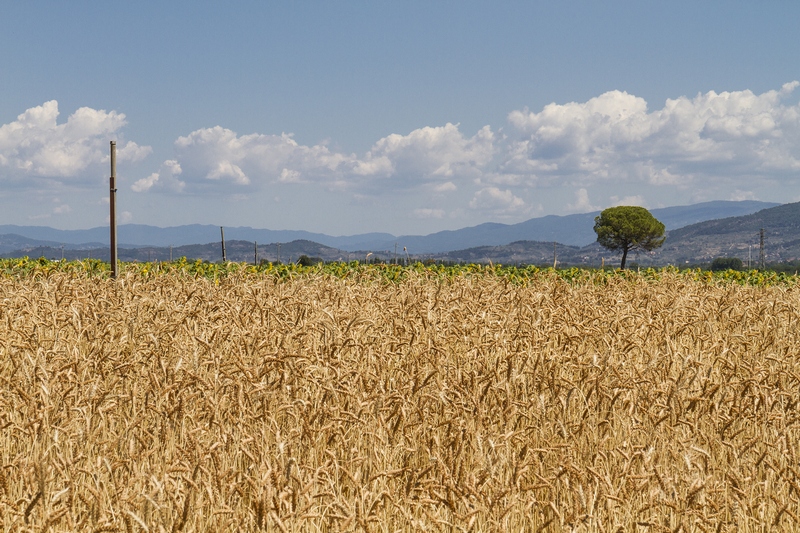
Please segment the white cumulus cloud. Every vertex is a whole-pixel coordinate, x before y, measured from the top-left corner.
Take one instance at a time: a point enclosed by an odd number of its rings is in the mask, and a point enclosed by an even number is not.
[[[600,207],[592,204],[589,198],[588,191],[584,188],[580,188],[575,193],[576,201],[572,204],[568,204],[567,210],[574,213],[585,213],[599,210]]]
[[[433,190],[438,193],[444,193],[456,191],[458,188],[453,182],[449,181],[448,182],[437,184],[433,187]]]
[[[119,136],[119,132],[126,123],[124,114],[113,111],[96,110],[88,107],[79,108],[62,123],[58,124],[59,110],[57,101],[53,100],[27,110],[14,121],[0,126],[0,168],[5,179],[18,181],[27,178],[46,178],[61,181],[79,181],[85,179],[87,170],[97,168],[104,162],[108,162],[109,140]],[[140,161],[152,152],[152,148],[131,142],[118,141],[118,156],[119,160]]]
[[[448,123],[441,127],[426,127],[415,130],[407,135],[393,134],[381,139],[374,145],[365,158],[368,166],[375,161],[383,162],[375,174],[389,174],[411,183],[419,181],[444,181],[449,184],[452,177],[472,177],[480,174],[483,168],[492,161],[495,150],[495,136],[489,126],[485,126],[469,139],[460,132],[458,125]]]
[[[276,135],[252,134],[239,136],[231,130],[218,126],[197,130],[184,137],[179,137],[175,143],[177,159],[184,171],[184,181],[191,186],[211,187],[213,182],[243,187],[250,186],[258,187],[273,181],[293,182],[326,181],[333,183],[344,176],[357,175],[356,169],[358,162],[354,156],[333,152],[325,145],[306,146],[298,143],[288,134]]]
[[[787,103],[788,98],[800,84],[792,81],[781,88],[758,95],[748,90],[718,93],[711,91],[691,98],[683,97],[667,100],[663,108],[650,111],[644,99],[619,91],[607,92],[584,103],[550,104],[537,113],[527,109],[510,113],[508,119],[515,132],[500,167],[502,172],[516,176],[525,175],[541,180],[587,183],[602,181],[640,181],[655,185],[672,185],[685,186],[707,177],[734,180],[738,178],[759,179],[796,173],[800,166],[800,105]]]
[[[243,135],[219,126],[197,130],[175,140],[176,160],[183,170],[182,178],[188,189],[222,187],[227,191],[243,188],[260,188],[270,183],[317,183],[336,189],[359,187],[408,188],[431,182],[436,192],[449,192],[457,189],[454,180],[473,179],[481,175],[484,167],[493,161],[495,150],[495,135],[487,125],[471,137],[464,136],[457,125],[449,123],[440,127],[426,127],[415,130],[406,135],[392,134],[377,141],[363,157],[333,151],[323,144],[308,146],[299,144],[290,134],[272,135],[258,133]],[[149,190],[148,184],[158,181],[154,174],[138,181],[137,190]]]
[[[476,192],[469,204],[470,208],[490,214],[494,216],[503,217],[525,212],[526,208],[525,202],[520,198],[516,196],[509,190],[502,190],[496,187],[487,187]]]
[[[174,160],[167,160],[162,165],[159,171],[151,174],[145,178],[140,179],[132,184],[131,189],[135,192],[146,192],[152,189],[175,192],[180,192],[184,189],[186,184],[177,177],[183,172],[180,164]]]

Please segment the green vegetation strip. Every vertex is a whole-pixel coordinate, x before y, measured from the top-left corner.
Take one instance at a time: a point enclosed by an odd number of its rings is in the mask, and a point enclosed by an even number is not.
[[[660,281],[664,275],[682,277],[686,280],[713,284],[726,283],[754,286],[797,285],[800,278],[796,273],[753,270],[746,271],[728,270],[715,272],[701,269],[679,269],[675,267],[651,268],[636,270],[568,268],[564,269],[471,264],[447,266],[439,264],[414,263],[410,265],[374,264],[336,262],[305,266],[294,263],[282,264],[266,263],[259,265],[243,263],[212,263],[181,258],[171,262],[120,263],[121,276],[129,275],[147,277],[167,274],[219,280],[232,277],[269,276],[279,279],[293,279],[300,276],[319,275],[341,278],[353,278],[365,281],[399,282],[411,275],[420,275],[435,279],[446,279],[463,276],[474,277],[487,276],[503,278],[510,283],[524,285],[547,279],[557,278],[572,283],[586,283],[603,284],[616,280],[643,281]],[[110,277],[110,264],[97,259],[89,259],[77,261],[51,261],[45,258],[33,259],[24,257],[16,259],[0,259],[0,276],[11,277],[46,276],[53,273],[68,273],[81,277]]]

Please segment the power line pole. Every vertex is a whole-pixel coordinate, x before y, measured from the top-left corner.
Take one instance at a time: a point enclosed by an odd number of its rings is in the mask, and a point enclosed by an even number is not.
[[[761,270],[765,270],[765,259],[764,236],[764,230],[765,229],[761,228],[760,233],[760,256],[759,254],[760,268]]]
[[[222,258],[223,263],[227,262],[226,253],[225,243],[224,232],[224,228],[220,226],[221,234]]]
[[[254,241],[254,264],[257,265],[258,265],[258,250],[257,241]]]
[[[557,242],[554,241],[553,246],[554,251],[553,256],[554,257],[553,268],[556,269],[557,267],[557,249],[556,251]]]
[[[112,279],[116,279],[118,274],[117,243],[116,206],[116,141],[110,141],[110,234],[110,253],[111,275]]]

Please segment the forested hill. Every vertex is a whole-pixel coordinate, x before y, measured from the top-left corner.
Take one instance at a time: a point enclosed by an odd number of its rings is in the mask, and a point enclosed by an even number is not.
[[[768,262],[794,261],[800,258],[800,201],[762,210],[749,215],[705,221],[668,232],[664,246],[657,253],[658,261],[678,264],[688,262],[707,261],[717,257],[738,257],[744,261],[758,259],[760,247],[760,230],[764,230],[765,255]]]
[[[748,215],[705,221],[667,232],[667,236],[663,247],[651,253],[633,253],[631,261],[645,266],[701,264],[710,262],[717,257],[737,257],[746,264],[757,265],[760,249],[760,229],[764,229],[765,258],[768,263],[800,260],[800,203],[790,203],[762,210]],[[556,259],[562,264],[597,266],[603,263],[611,265],[618,264],[620,256],[602,248],[596,243],[583,247],[565,246],[561,244],[554,246],[552,242],[521,241],[502,246],[472,248],[434,255],[439,259],[458,262],[480,261],[484,262],[552,264]]]
[[[710,220],[683,227],[669,232],[670,239],[679,240],[696,238],[702,236],[724,236],[734,234],[758,234],[762,227],[773,242],[800,238],[800,202],[796,202],[765,209],[749,215]]]

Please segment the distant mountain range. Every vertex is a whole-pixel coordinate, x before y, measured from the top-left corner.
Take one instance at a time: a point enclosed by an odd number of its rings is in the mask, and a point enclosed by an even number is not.
[[[404,246],[410,255],[439,254],[483,246],[502,246],[519,241],[557,242],[563,245],[578,247],[590,245],[596,238],[593,229],[594,219],[600,212],[560,216],[553,215],[531,219],[517,224],[486,223],[457,230],[436,232],[428,235],[410,235],[396,236],[385,233],[369,233],[350,236],[333,236],[303,231],[256,229],[248,227],[225,227],[226,240],[257,242],[261,246],[274,246],[277,252],[277,244],[298,241],[313,242],[335,250],[334,255],[372,251],[393,254],[396,247],[402,252]],[[83,230],[59,230],[47,227],[0,225],[0,254],[7,254],[44,247],[57,248],[60,255],[62,245],[65,252],[107,248],[109,240],[109,231],[106,226]],[[125,249],[171,247],[175,248],[191,245],[221,242],[219,226],[197,224],[163,228],[145,225],[128,224],[118,226],[118,246]],[[754,201],[715,201],[691,205],[654,209],[651,213],[671,231],[699,222],[751,214],[780,204]]]
[[[763,228],[765,259],[766,263],[779,263],[800,260],[800,202],[775,206],[748,215],[708,220],[668,231],[664,245],[652,253],[633,253],[629,260],[645,266],[700,264],[709,263],[716,257],[735,257],[741,259],[745,265],[756,266],[759,262],[761,234]],[[457,262],[475,262],[551,264],[556,260],[561,264],[594,266],[619,264],[620,256],[603,249],[597,242],[582,247],[559,244],[554,246],[552,242],[520,241],[501,246],[484,246],[432,255],[433,259]]]
[[[513,225],[485,224],[456,231],[435,233],[427,236],[394,237],[390,240],[377,234],[336,237],[315,234],[315,239],[269,240],[269,235],[290,238],[307,232],[285,232],[244,228],[225,228],[227,259],[233,261],[295,261],[302,255],[326,261],[377,260],[434,260],[460,262],[551,265],[555,260],[559,264],[594,266],[619,264],[619,256],[604,249],[595,242],[593,228],[594,213],[559,217],[544,217]],[[766,262],[800,261],[800,203],[778,205],[755,202],[712,202],[702,204],[651,211],[669,228],[664,246],[651,253],[632,254],[628,259],[643,266],[678,265],[708,263],[716,257],[737,257],[754,266],[759,262],[760,230],[764,230]],[[124,261],[168,260],[180,257],[216,261],[222,258],[218,226],[184,226],[172,228],[127,225],[119,227],[119,234],[140,244],[118,246],[119,258]],[[92,257],[108,259],[108,247],[96,232],[109,230],[102,228],[74,232],[40,228],[12,227],[17,233],[1,234],[10,227],[0,225],[0,254],[6,257],[24,256],[73,259]],[[159,245],[165,241],[179,243],[195,239],[206,243]],[[556,239],[551,237],[567,232],[572,227],[571,239]],[[69,238],[76,241],[94,235],[96,242],[64,242]],[[37,240],[30,235],[49,237],[49,240]],[[742,212],[747,214],[708,218]],[[706,219],[696,223],[680,224],[699,219]],[[341,244],[334,247],[319,241]],[[400,246],[395,257],[394,242]],[[585,245],[564,243],[571,240]],[[147,240],[157,244],[141,244]]]

